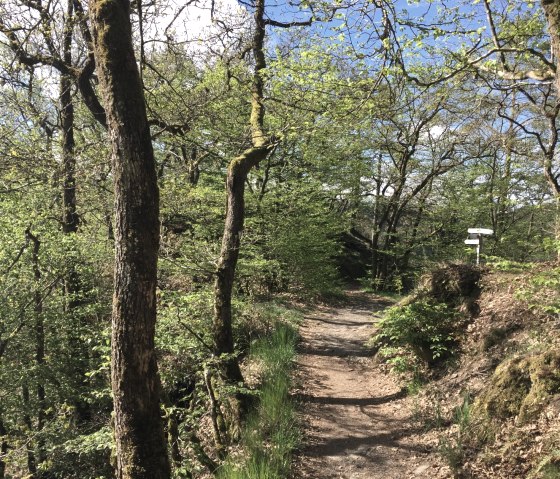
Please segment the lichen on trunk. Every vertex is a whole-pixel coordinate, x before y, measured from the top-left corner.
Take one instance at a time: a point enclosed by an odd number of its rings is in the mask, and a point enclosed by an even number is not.
[[[252,49],[255,65],[251,89],[251,112],[250,116],[251,146],[240,155],[231,160],[227,171],[226,186],[226,215],[220,255],[216,272],[213,332],[215,355],[225,357],[220,368],[225,380],[234,384],[243,383],[243,378],[239,364],[235,356],[232,320],[232,296],[235,273],[238,259],[245,214],[245,183],[250,170],[266,158],[274,148],[274,142],[266,134],[264,128],[264,82],[262,73],[266,66],[264,51],[265,26],[264,13],[265,5],[264,0],[257,0],[254,13],[255,27],[252,40]],[[242,394],[238,394],[239,408],[238,417],[245,407],[245,402]]]
[[[160,388],[154,343],[156,314],[157,259],[159,246],[159,196],[154,158],[142,86],[133,50],[130,17],[130,3],[126,0],[92,0],[90,7],[96,60],[113,154],[116,226],[115,231],[115,264],[112,332],[111,376],[114,405],[114,416],[118,479],[169,479],[170,467],[159,403]]]

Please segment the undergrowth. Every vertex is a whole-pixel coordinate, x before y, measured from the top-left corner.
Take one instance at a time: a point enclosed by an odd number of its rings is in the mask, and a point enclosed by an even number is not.
[[[415,360],[421,360],[428,364],[432,364],[452,354],[458,321],[458,314],[443,303],[439,303],[429,300],[421,300],[408,305],[389,308],[383,319],[379,322],[379,332],[374,339],[381,347],[379,351],[382,357],[389,357],[389,362],[399,374],[408,370],[414,370],[416,366]]]
[[[260,365],[262,370],[262,380],[258,395],[259,399],[257,407],[249,415],[241,435],[242,454],[227,461],[216,476],[221,479],[279,479],[287,477],[290,469],[292,452],[298,445],[300,436],[296,421],[295,408],[289,397],[291,382],[291,373],[297,340],[296,322],[292,318],[292,323],[277,322],[274,330],[268,337],[257,340],[251,347],[251,359]]]
[[[466,459],[467,453],[475,435],[472,425],[472,397],[468,391],[463,394],[463,402],[453,410],[452,423],[456,426],[450,436],[444,436],[440,437],[438,450],[440,454],[455,473],[458,471]]]

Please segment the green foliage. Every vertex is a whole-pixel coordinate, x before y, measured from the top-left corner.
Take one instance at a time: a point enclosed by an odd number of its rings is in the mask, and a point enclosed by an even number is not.
[[[0,416],[7,433],[5,439],[11,448],[6,458],[8,474],[23,478],[25,444],[29,444],[36,452],[41,443],[49,458],[39,468],[53,477],[85,478],[109,477],[111,472],[106,434],[108,429],[111,400],[109,388],[107,328],[111,302],[112,245],[103,234],[103,224],[84,221],[79,234],[63,235],[52,215],[58,212],[52,185],[38,182],[27,188],[0,197],[0,335],[3,352],[0,358],[0,395],[3,399]],[[34,244],[26,235],[27,228],[40,241],[37,266],[34,263],[33,252]],[[65,287],[72,274],[77,280],[72,293]],[[43,361],[37,360],[38,348],[45,348]],[[43,387],[45,399],[41,401],[37,391]],[[91,421],[80,419],[81,414],[91,417]],[[39,414],[44,424],[39,427]],[[28,399],[24,399],[26,389],[29,393]],[[35,266],[40,273],[36,278]]]
[[[485,256],[485,264],[489,267],[498,271],[519,273],[527,270],[531,268],[531,263],[523,263],[504,258],[492,256]]]
[[[300,441],[294,406],[291,402],[289,395],[291,383],[291,375],[297,339],[297,334],[293,323],[278,322],[271,335],[256,341],[251,349],[251,358],[263,368],[262,382],[258,395],[259,403],[256,409],[249,417],[242,433],[243,454],[240,462],[232,458],[219,470],[218,477],[222,479],[283,479],[289,475],[291,464],[291,456]]]
[[[331,39],[315,30],[284,29],[269,46],[265,78],[266,128],[279,141],[275,151],[250,174],[246,186],[246,217],[233,303],[236,356],[246,358],[250,348],[266,371],[258,410],[247,426],[247,463],[228,467],[232,477],[283,477],[297,437],[286,399],[293,333],[279,325],[270,344],[262,338],[276,330],[277,317],[290,315],[279,303],[264,303],[278,293],[291,292],[301,296],[336,295],[339,284],[335,258],[341,254],[341,233],[356,227],[367,241],[379,231],[375,266],[364,260],[364,268],[378,269],[368,286],[404,291],[421,270],[442,259],[465,258],[473,252],[463,245],[467,227],[496,225],[496,235],[487,241],[484,248],[495,268],[512,272],[524,270],[523,261],[552,260],[559,247],[551,232],[556,210],[542,173],[543,159],[532,131],[542,135],[543,144],[551,144],[549,93],[536,82],[527,82],[521,91],[508,84],[489,90],[503,78],[477,83],[479,76],[492,75],[502,62],[496,55],[487,56],[486,15],[478,1],[456,9],[438,5],[433,14],[448,30],[436,25],[410,35],[405,24],[396,27],[408,73],[428,82],[472,63],[467,51],[483,59],[477,76],[459,74],[430,88],[419,88],[400,72],[400,62],[386,61],[396,43],[384,37],[384,50],[368,43],[370,25],[358,25],[373,3],[355,4],[355,30],[364,32],[360,41],[351,43],[341,10]],[[7,475],[25,477],[27,445],[36,453],[43,443],[49,459],[40,467],[52,477],[87,479],[111,475],[109,354],[113,250],[111,231],[113,173],[105,132],[95,125],[79,94],[73,95],[76,117],[76,183],[80,226],[76,235],[61,234],[63,179],[56,70],[39,64],[23,69],[2,35],[0,55],[0,345],[5,349],[0,359],[0,418],[8,433]],[[189,42],[174,41],[179,17],[161,44],[146,29],[143,76],[160,186],[162,231],[159,270],[157,346],[166,418],[177,417],[180,460],[175,466],[176,475],[186,477],[209,468],[203,455],[216,457],[209,440],[195,453],[197,438],[204,437],[210,402],[203,372],[216,368],[212,352],[213,281],[224,221],[224,184],[226,164],[249,144],[250,82],[252,67],[229,41],[241,31],[228,30],[221,56],[205,50],[196,59]],[[396,371],[412,373],[416,381],[425,363],[432,364],[454,353],[460,317],[441,304],[426,301],[390,311],[381,324],[377,342]],[[538,55],[526,53],[526,47],[547,55],[551,47],[540,7],[511,1],[503,11],[494,11],[501,43],[516,72],[543,69]],[[0,6],[0,15],[14,34],[27,42],[20,51],[42,52],[46,36],[53,34],[52,52],[60,51],[62,2],[45,2],[45,22],[36,23],[24,1],[14,0]],[[542,314],[558,314],[559,271],[537,271],[518,296]],[[40,279],[36,279],[27,228],[40,239]],[[45,362],[36,361],[38,324],[45,328]],[[518,110],[523,130],[495,115],[498,108],[503,116]],[[66,281],[75,273],[80,287],[70,294]],[[502,332],[495,330],[485,346],[498,342]],[[47,396],[43,405],[35,391],[43,385]],[[237,391],[216,386],[223,399]],[[75,44],[75,61],[82,62],[82,48]],[[84,405],[89,412],[79,419],[78,409]]]
[[[338,237],[346,227],[345,221],[333,210],[329,208],[321,185],[314,181],[290,179],[272,189],[256,204],[249,205],[249,214],[246,231],[246,248],[240,260],[240,280],[247,282],[248,270],[253,277],[261,276],[263,283],[271,292],[286,290],[305,295],[323,293],[335,289],[338,284],[338,274],[333,261],[340,249]]]
[[[516,296],[520,299],[526,301],[530,307],[542,313],[553,316],[560,314],[560,297],[557,293],[560,289],[560,268],[545,268],[541,269],[535,264],[534,272],[529,275],[529,279],[527,283],[522,285],[516,292]]]
[[[382,346],[380,352],[385,355],[393,353],[390,348],[401,348],[402,352],[396,351],[396,355],[391,361],[398,371],[402,371],[412,363],[406,360],[406,353],[413,353],[414,357],[421,360],[430,365],[448,357],[453,354],[457,340],[458,326],[462,318],[456,312],[443,303],[438,303],[427,299],[423,299],[404,306],[396,306],[389,309],[379,324],[379,331],[375,338],[376,342]]]

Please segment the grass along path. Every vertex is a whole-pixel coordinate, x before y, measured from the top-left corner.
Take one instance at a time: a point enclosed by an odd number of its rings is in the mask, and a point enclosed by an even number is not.
[[[293,450],[298,447],[300,437],[296,422],[296,412],[293,403],[289,397],[292,383],[292,369],[296,352],[297,334],[297,319],[292,318],[292,321],[285,322],[277,321],[274,330],[269,336],[259,339],[251,348],[252,361],[257,362],[263,373],[261,378],[262,382],[258,390],[258,405],[249,415],[241,433],[241,447],[243,452],[241,458],[232,457],[219,471],[217,475],[218,479],[283,479],[289,476]],[[292,314],[289,310],[285,310],[285,316]]]
[[[412,426],[410,402],[393,377],[383,372],[372,360],[364,345],[371,335],[374,318],[371,313],[381,311],[390,304],[381,298],[358,292],[349,292],[347,306],[334,308],[318,308],[308,316],[300,329],[301,339],[297,363],[297,381],[300,385],[301,415],[304,432],[303,446],[295,462],[293,476],[297,479],[381,479],[430,478],[434,472],[428,460],[430,451],[414,439],[416,432]]]

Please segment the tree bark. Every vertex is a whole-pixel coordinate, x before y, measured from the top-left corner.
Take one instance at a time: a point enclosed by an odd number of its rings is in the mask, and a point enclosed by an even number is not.
[[[560,58],[560,0],[542,0],[541,2],[545,15],[548,24],[548,28],[551,39],[551,45],[553,54],[556,59]],[[555,75],[555,85],[558,93],[560,91],[560,75]]]
[[[214,346],[216,356],[227,355],[222,368],[222,373],[227,381],[233,383],[243,383],[243,378],[238,361],[234,354],[234,342],[232,328],[232,308],[231,303],[235,271],[239,255],[240,241],[244,224],[245,210],[244,196],[247,177],[251,169],[265,159],[274,147],[273,143],[264,131],[264,82],[262,73],[266,66],[264,51],[265,25],[265,0],[256,0],[254,14],[255,26],[252,42],[252,50],[255,64],[251,90],[251,109],[250,122],[252,146],[229,163],[226,181],[226,216],[220,256],[216,273],[215,290],[215,310],[213,328]],[[246,406],[245,398],[238,393],[239,407],[238,414],[242,414]]]
[[[244,198],[246,178],[251,169],[265,159],[275,146],[264,132],[264,81],[261,73],[266,67],[264,52],[265,23],[264,16],[265,0],[257,0],[255,6],[255,28],[253,36],[252,50],[255,61],[255,66],[251,90],[251,111],[250,122],[252,146],[229,163],[226,181],[226,216],[220,256],[216,273],[215,292],[215,310],[213,327],[214,347],[216,356],[227,355],[222,371],[226,380],[232,383],[243,382],[243,377],[237,360],[234,355],[234,343],[232,329],[232,312],[231,303],[235,271],[239,255],[240,241],[244,223],[245,209]]]
[[[248,173],[253,166],[266,157],[268,148],[255,148],[249,150],[239,157],[232,160],[228,168],[226,183],[227,200],[226,209],[226,217],[220,255],[216,274],[215,291],[215,316],[213,325],[214,347],[216,356],[228,355],[224,363],[223,372],[227,380],[233,383],[243,382],[243,378],[238,362],[234,356],[234,341],[232,329],[232,295],[235,272],[239,255],[240,241],[244,223],[245,210],[244,197],[245,184]]]
[[[133,50],[130,17],[130,3],[126,0],[92,0],[90,6],[95,55],[113,153],[115,202],[115,265],[112,331],[112,372],[111,376],[114,405],[118,479],[166,479],[170,477],[170,466],[159,403],[160,389],[154,344],[156,309],[157,258],[159,245],[159,197],[154,158],[142,86]]]
[[[548,28],[551,39],[551,44],[553,55],[557,61],[560,57],[560,0],[541,0],[542,5],[548,25]],[[545,176],[551,187],[555,197],[556,205],[555,233],[556,241],[560,244],[560,182],[557,176],[552,173],[552,164],[554,151],[551,151],[545,162],[544,169]],[[560,74],[558,71],[555,76],[555,84],[557,95],[560,99]],[[560,264],[560,246],[557,246],[557,260]],[[553,131],[556,132],[555,126]]]
[[[62,222],[63,232],[66,234],[77,232],[79,220],[76,205],[76,183],[75,174],[76,164],[74,152],[75,147],[74,132],[74,110],[71,93],[71,79],[63,74],[60,80],[60,96],[61,110],[60,114],[61,124],[63,175],[63,209],[64,207]]]
[[[74,131],[74,108],[71,91],[72,79],[68,74],[61,74],[60,79],[60,114],[62,149],[63,177],[63,233],[75,233],[78,228],[78,217],[76,207],[76,190],[75,169],[76,165],[74,152],[75,148]],[[68,0],[66,16],[63,32],[63,49],[62,54],[64,63],[68,65],[72,65],[72,47],[74,20],[74,2]]]
[[[5,427],[1,417],[0,418],[0,479],[5,479],[6,465],[5,458],[7,454],[8,450],[8,443],[6,438],[7,434],[7,431]]]

